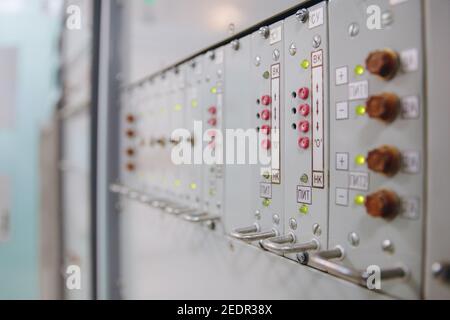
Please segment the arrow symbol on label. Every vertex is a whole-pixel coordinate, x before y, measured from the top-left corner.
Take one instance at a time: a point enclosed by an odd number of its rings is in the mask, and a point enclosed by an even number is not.
[[[316,112],[318,116],[319,114],[319,102],[317,99],[316,104]]]
[[[316,92],[319,92],[319,86],[320,85],[316,84]]]
[[[316,126],[317,131],[319,131],[320,126],[319,125],[319,121],[318,123],[317,121]]]

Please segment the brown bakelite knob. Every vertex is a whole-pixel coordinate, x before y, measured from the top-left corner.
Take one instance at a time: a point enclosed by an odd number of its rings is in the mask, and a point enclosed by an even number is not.
[[[131,148],[128,148],[126,152],[129,157],[130,155],[130,157],[135,155],[135,150]]]
[[[126,166],[127,170],[130,171],[130,172],[135,171],[135,165],[132,163],[128,163]]]
[[[135,118],[134,115],[130,114],[128,114],[127,117],[127,122],[129,123],[133,123],[135,122]]]
[[[134,130],[129,129],[129,130],[126,131],[126,135],[130,138],[131,138],[135,137],[135,133]]]
[[[400,106],[400,100],[396,94],[390,93],[382,93],[384,94],[372,96],[367,100],[366,107],[367,114],[372,118],[381,120],[385,122],[391,122],[395,120],[399,112]]]
[[[388,190],[381,190],[367,196],[365,204],[366,210],[369,215],[373,217],[387,218],[391,218],[395,216],[399,211],[400,206],[400,202],[399,198],[396,193]]]
[[[392,79],[395,75],[400,66],[399,58],[397,53],[389,49],[382,50],[376,51],[370,53],[366,60],[366,69],[371,73],[379,76],[386,80]]]
[[[388,176],[392,176],[396,174],[400,170],[401,164],[401,155],[397,148],[390,146],[383,146],[369,152],[367,160],[368,168],[375,172],[383,174]]]

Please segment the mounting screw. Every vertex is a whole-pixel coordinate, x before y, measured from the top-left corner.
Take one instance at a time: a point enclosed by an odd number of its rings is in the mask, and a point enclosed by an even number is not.
[[[312,43],[313,47],[317,49],[318,48],[320,47],[321,43],[321,37],[320,35],[316,35],[313,37],[313,41]]]
[[[299,9],[301,10],[297,11],[295,15],[297,19],[303,23],[306,23],[308,21],[309,17],[309,13],[308,9]]]
[[[289,225],[291,229],[292,230],[296,230],[298,228],[298,224],[297,221],[293,218],[292,217],[289,221]]]
[[[306,252],[301,253],[297,254],[297,259],[300,264],[305,265],[308,263],[309,258],[309,254]]]
[[[360,241],[359,235],[355,232],[351,232],[348,236],[348,240],[350,244],[354,247],[357,247],[359,245]]]
[[[236,51],[239,50],[240,46],[239,40],[235,39],[237,40],[233,40],[231,43],[231,45],[232,49]]]
[[[354,23],[350,24],[350,25],[348,29],[348,33],[352,38],[357,36],[359,34],[360,28],[358,24],[357,23]]]
[[[260,28],[259,31],[258,31],[261,36],[266,39],[270,36],[270,28],[266,26],[264,26]]]
[[[313,225],[313,234],[316,236],[321,236],[322,232],[320,225],[316,223],[316,224]]]
[[[295,44],[293,43],[291,43],[289,50],[290,55],[293,56],[296,54],[297,50],[297,48]]]

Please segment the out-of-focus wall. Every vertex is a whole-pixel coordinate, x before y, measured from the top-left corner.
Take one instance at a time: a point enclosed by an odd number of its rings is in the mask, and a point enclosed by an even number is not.
[[[58,0],[1,0],[0,5],[0,48],[15,48],[17,61],[16,68],[11,68],[10,81],[15,81],[13,96],[15,97],[12,108],[13,116],[8,126],[0,127],[0,175],[8,181],[9,189],[7,195],[9,202],[9,236],[0,243],[0,299],[39,299],[39,239],[38,224],[39,206],[39,130],[48,119],[59,96],[57,73],[59,64],[58,49],[58,39],[61,26],[61,17],[58,10]],[[0,105],[2,109],[8,106]]]

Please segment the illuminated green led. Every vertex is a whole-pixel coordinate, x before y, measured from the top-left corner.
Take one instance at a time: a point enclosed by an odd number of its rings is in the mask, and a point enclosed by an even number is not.
[[[191,182],[190,187],[192,190],[196,190],[197,188],[197,184],[196,183],[192,183]]]
[[[366,200],[365,196],[361,195],[356,195],[354,199],[354,203],[359,206],[361,206],[365,204],[365,200]]]
[[[364,66],[360,65],[358,65],[356,66],[354,71],[356,75],[360,76],[364,74],[365,73],[365,69]]]
[[[265,79],[269,79],[270,77],[270,72],[269,71],[265,71],[263,74],[263,78]]]
[[[356,114],[359,116],[364,116],[366,113],[366,107],[364,105],[360,105],[356,107]]]
[[[180,104],[176,104],[174,108],[175,111],[181,111],[182,109],[182,105]]]
[[[309,207],[307,205],[303,205],[299,208],[299,212],[304,215],[305,215],[309,213]]]
[[[301,182],[305,184],[307,184],[309,180],[309,178],[307,174],[303,174],[301,178],[300,179]]]
[[[364,155],[357,155],[355,158],[355,163],[360,166],[361,166],[365,165],[366,161],[366,159]]]
[[[210,91],[212,94],[216,94],[217,92],[217,87],[212,87]]]
[[[193,108],[197,108],[198,106],[198,101],[195,99],[194,98],[191,102],[192,109]]]
[[[303,69],[308,69],[310,65],[310,64],[309,60],[306,59],[302,61],[301,64],[300,64]]]
[[[271,204],[271,200],[269,199],[264,199],[262,203],[263,206],[265,207],[269,207]]]
[[[174,183],[175,188],[176,187],[180,187],[181,185],[181,181],[179,180],[175,180]]]

